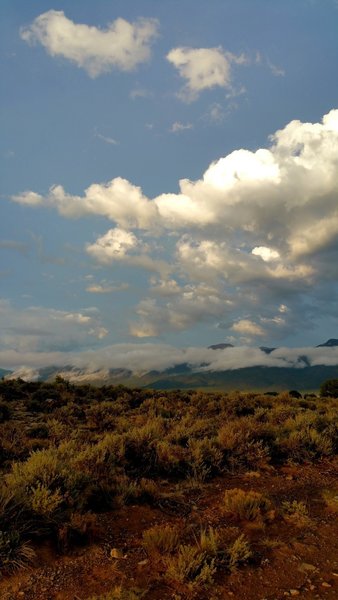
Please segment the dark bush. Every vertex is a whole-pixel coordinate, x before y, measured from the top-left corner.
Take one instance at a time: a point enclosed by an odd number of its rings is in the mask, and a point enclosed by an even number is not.
[[[323,397],[329,397],[338,398],[338,379],[333,379],[325,381],[321,384],[320,389],[320,396]]]
[[[49,432],[48,427],[42,424],[43,425],[36,425],[31,428],[27,433],[27,437],[34,439],[47,439],[49,436]]]
[[[9,406],[4,402],[0,402],[0,423],[3,423],[9,420],[10,420],[11,416],[12,416],[12,412]]]

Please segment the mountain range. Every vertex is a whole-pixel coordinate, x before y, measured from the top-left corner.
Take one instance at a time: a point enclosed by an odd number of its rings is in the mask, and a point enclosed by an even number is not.
[[[80,367],[72,365],[62,366],[51,366],[38,369],[22,368],[15,371],[0,369],[0,376],[6,379],[17,377],[30,380],[53,381],[57,375],[69,380],[74,383],[91,383],[95,385],[120,384],[135,387],[149,387],[155,389],[185,389],[278,391],[295,389],[303,391],[317,391],[324,380],[331,379],[338,379],[338,361],[331,360],[330,364],[311,364],[311,358],[304,354],[299,354],[292,365],[286,361],[284,366],[266,365],[244,366],[237,367],[232,364],[229,368],[216,368],[205,362],[198,365],[192,365],[187,362],[177,364],[161,370],[147,370],[139,371],[126,368],[100,368]],[[208,349],[216,353],[240,349],[226,343],[210,345]],[[315,348],[335,349],[338,345],[338,339],[332,338],[319,345]],[[277,349],[263,346],[258,349],[269,359],[275,355]]]

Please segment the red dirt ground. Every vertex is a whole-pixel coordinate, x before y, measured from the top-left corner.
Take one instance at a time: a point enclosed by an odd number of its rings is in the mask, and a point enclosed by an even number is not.
[[[314,465],[293,466],[250,474],[228,475],[193,489],[180,484],[163,483],[163,492],[172,494],[176,501],[163,501],[156,506],[126,506],[98,516],[101,533],[99,541],[92,545],[78,549],[70,555],[58,555],[48,543],[37,549],[36,565],[0,580],[0,600],[85,600],[93,596],[107,593],[118,585],[146,589],[145,600],[182,600],[193,597],[199,600],[280,600],[297,596],[302,600],[324,599],[331,600],[338,598],[338,521],[334,506],[338,496],[337,462],[327,461]],[[227,528],[232,535],[246,534],[253,550],[253,560],[233,573],[225,570],[217,573],[214,585],[191,596],[182,587],[169,585],[163,578],[163,567],[148,558],[142,546],[142,532],[158,523],[178,524],[182,531],[195,533],[209,526]],[[236,488],[256,490],[268,496],[277,510],[275,518],[267,523],[237,522],[226,517],[221,507],[225,489]],[[279,509],[284,500],[298,500],[306,503],[310,517],[304,522],[290,522],[282,518]],[[330,492],[334,498],[330,507],[323,499],[323,492]],[[114,547],[120,551],[122,558],[111,558],[111,551]]]

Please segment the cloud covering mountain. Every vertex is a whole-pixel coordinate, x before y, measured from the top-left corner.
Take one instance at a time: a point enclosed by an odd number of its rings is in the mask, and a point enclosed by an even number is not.
[[[231,347],[219,349],[196,347],[178,348],[165,344],[140,343],[136,344],[118,344],[85,351],[64,351],[44,352],[25,350],[12,350],[0,351],[0,367],[13,370],[16,375],[21,377],[23,373],[36,372],[43,367],[73,367],[91,372],[114,369],[122,369],[140,375],[154,370],[161,372],[185,364],[193,371],[204,373],[218,372],[255,367],[262,367],[292,369],[300,369],[319,366],[336,366],[338,362],[338,348],[329,346],[296,348],[277,348],[268,353],[264,349],[249,347]]]

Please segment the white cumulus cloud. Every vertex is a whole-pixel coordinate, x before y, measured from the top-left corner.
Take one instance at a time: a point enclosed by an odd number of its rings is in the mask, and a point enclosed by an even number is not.
[[[271,260],[276,260],[280,257],[279,252],[268,247],[262,246],[257,247],[253,248],[252,253],[254,255],[259,256],[266,262],[273,261]]]
[[[22,39],[30,44],[37,43],[41,44],[52,57],[61,56],[69,60],[81,68],[85,69],[91,77],[95,77],[114,68],[124,71],[129,71],[150,58],[150,46],[158,31],[158,23],[156,19],[140,19],[133,23],[121,18],[116,19],[104,29],[84,24],[75,23],[65,15],[63,11],[50,10],[38,16],[29,26],[21,29],[20,34]]]
[[[97,239],[95,243],[87,245],[87,252],[94,257],[100,262],[109,262],[116,260],[122,260],[130,250],[135,249],[139,243],[136,237],[133,233],[124,230],[120,228],[114,228],[116,229],[111,229],[105,234]]]
[[[211,48],[200,48],[178,47],[171,50],[167,55],[167,59],[178,71],[180,76],[187,81],[181,92],[181,97],[188,101],[195,100],[202,91],[216,86],[225,88],[230,87],[231,79],[231,63],[245,63],[245,56],[236,56],[229,52],[225,52],[221,47]]]
[[[60,186],[53,187],[45,197],[29,190],[11,199],[27,206],[56,208],[63,217],[73,218],[88,215],[100,215],[114,222],[114,227],[87,247],[87,252],[100,263],[108,265],[118,261],[159,274],[160,283],[150,285],[149,292],[137,308],[139,321],[131,326],[133,331],[144,336],[171,330],[180,331],[202,321],[227,323],[228,330],[236,322],[238,327],[230,332],[242,335],[240,322],[248,320],[255,325],[250,334],[262,337],[262,331],[279,336],[291,329],[309,327],[322,313],[322,297],[333,299],[330,309],[332,316],[337,316],[334,288],[337,279],[334,265],[338,259],[338,110],[332,110],[318,123],[290,122],[271,137],[268,147],[255,150],[238,149],[212,163],[197,181],[181,179],[177,193],[162,193],[153,198],[146,197],[141,188],[119,177],[105,183],[94,183],[87,188],[82,196],[69,194]],[[206,302],[201,285],[212,287],[215,291]],[[165,250],[159,248],[159,236],[166,234]],[[195,298],[187,300],[190,290],[194,290]],[[229,320],[229,301],[234,312]],[[278,314],[283,313],[283,320],[277,319]]]
[[[233,324],[231,328],[234,331],[243,335],[256,336],[264,336],[264,331],[261,326],[255,323],[248,319],[242,319]]]

